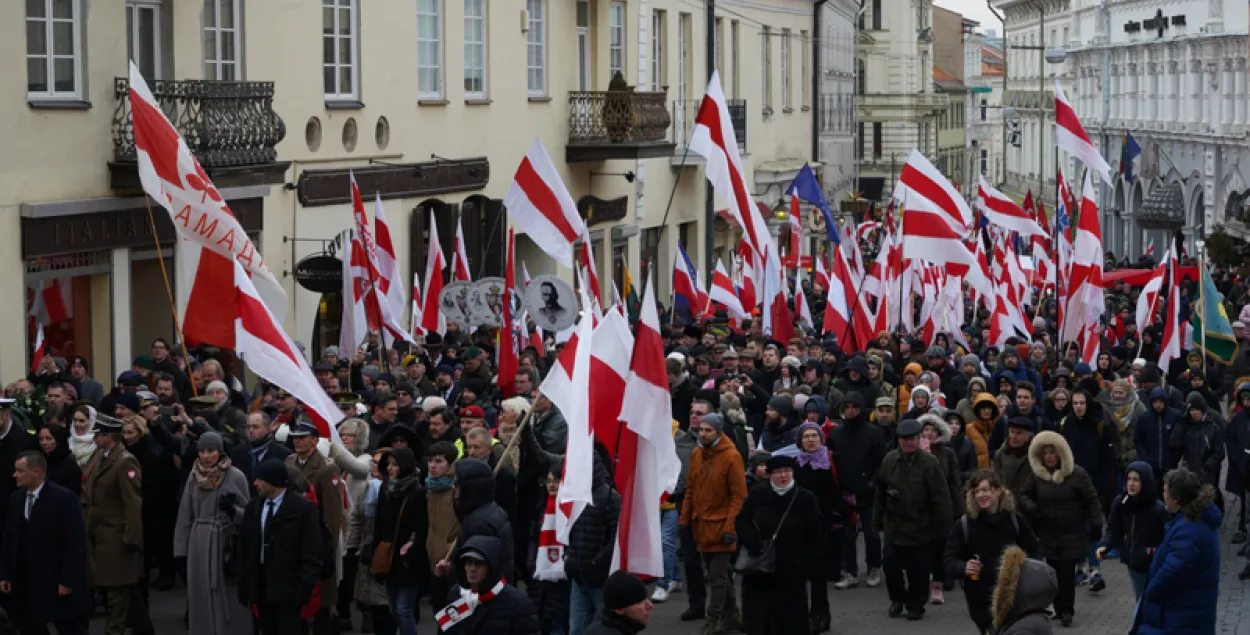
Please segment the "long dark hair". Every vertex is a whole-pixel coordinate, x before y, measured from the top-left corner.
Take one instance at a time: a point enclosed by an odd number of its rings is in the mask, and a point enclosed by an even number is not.
[[[69,454],[69,440],[70,434],[67,427],[57,424],[44,426],[50,433],[56,441],[56,446],[51,453],[44,453],[47,457],[50,463],[57,461]]]

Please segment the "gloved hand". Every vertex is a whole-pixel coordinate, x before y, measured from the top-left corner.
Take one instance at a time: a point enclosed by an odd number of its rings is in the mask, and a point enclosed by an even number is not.
[[[228,517],[233,518],[237,510],[235,505],[236,501],[236,496],[232,493],[226,493],[218,498],[218,509]]]
[[[736,541],[736,537],[733,533],[723,532],[722,539],[723,543],[727,546],[732,546]]]

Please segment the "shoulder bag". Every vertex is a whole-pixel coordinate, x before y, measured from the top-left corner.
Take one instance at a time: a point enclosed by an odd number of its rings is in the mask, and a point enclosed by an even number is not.
[[[378,576],[383,576],[389,573],[391,566],[392,554],[396,540],[397,541],[399,529],[408,498],[409,497],[405,496],[396,519],[392,540],[379,542],[373,552],[370,567],[371,574]]]
[[[774,574],[776,563],[775,541],[799,494],[796,483],[794,494],[785,511],[779,521],[776,529],[771,537],[764,545],[762,551],[758,554],[752,554],[749,549],[744,547],[740,549],[736,560],[732,568],[734,572],[747,576]]]

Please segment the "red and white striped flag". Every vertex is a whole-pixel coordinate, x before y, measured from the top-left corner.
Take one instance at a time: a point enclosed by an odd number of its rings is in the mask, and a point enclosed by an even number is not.
[[[584,232],[579,253],[579,265],[581,269],[581,279],[588,283],[592,304],[592,308],[597,319],[602,319],[601,290],[590,237],[588,232]],[[696,308],[692,304],[692,310]]]
[[[622,502],[612,569],[623,569],[636,574],[657,577],[663,576],[662,534],[654,530],[660,521],[659,504],[664,496],[674,490],[681,468],[673,441],[671,404],[652,275],[648,272],[640,318],[636,329],[628,377],[618,418],[626,425],[618,444],[616,472],[632,474],[629,491],[622,491]],[[634,450],[631,458],[626,451],[632,444]]]
[[[1178,259],[1175,240],[1174,238],[1167,253],[1168,271],[1169,276],[1167,305],[1165,311],[1164,328],[1158,362],[1158,367],[1165,372],[1169,367],[1171,361],[1180,357],[1182,353],[1182,347],[1181,343],[1185,330],[1184,325],[1179,320],[1179,311],[1180,297]],[[1139,328],[1145,327],[1139,324]]]
[[[757,282],[762,275],[759,265],[759,260],[744,239],[739,245],[738,254],[741,264],[741,277],[738,289],[738,296],[744,312],[749,315],[760,305],[760,288]]]
[[[354,237],[356,232],[349,227],[343,233],[341,257],[343,265],[342,274],[341,313],[339,346],[346,356],[349,351],[355,351],[367,337],[369,330],[369,321],[366,315],[367,280],[356,277],[356,271],[363,266],[365,260],[360,241]]]
[[[1155,249],[1155,245],[1152,237],[1147,244],[1143,254],[1144,257],[1150,257],[1154,255]]]
[[[585,233],[584,224],[573,200],[540,139],[536,138],[523,158],[503,203],[516,224],[539,248],[565,267],[573,268],[572,244]]]
[[[33,300],[27,315],[34,318],[41,324],[47,326],[66,322],[73,317],[72,286],[68,279],[54,278],[39,281],[33,295]]]
[[[1062,341],[1082,341],[1082,361],[1093,364],[1096,357],[1101,330],[1099,320],[1105,310],[1102,271],[1103,250],[1099,215],[1089,171],[1086,171],[1076,236],[1074,244],[1072,265]]]
[[[688,148],[705,159],[705,175],[715,190],[726,203],[729,216],[743,228],[744,238],[756,255],[762,258],[765,272],[771,263],[780,271],[780,259],[776,246],[760,213],[750,196],[726,100],[723,93],[718,71],[714,71],[698,112]]]
[[[389,226],[386,220],[380,193],[375,193],[374,235],[376,243],[376,255],[379,278],[378,282],[379,290],[389,308],[394,321],[398,322],[404,311],[406,302],[396,253]]]
[[[452,277],[453,281],[460,281],[469,282],[472,280],[470,270],[462,224],[462,218],[457,217],[455,241],[455,246],[453,258]]]
[[[34,346],[32,351],[31,372],[37,372],[40,364],[45,356],[47,347],[44,332],[43,323],[36,321],[36,334]]]
[[[425,290],[424,303],[421,314],[422,318],[421,326],[424,333],[437,333],[443,336],[446,332],[446,319],[441,310],[439,298],[444,287],[444,270],[446,266],[446,261],[440,243],[435,215],[431,209],[430,216],[430,222],[428,227],[429,237],[425,278]]]
[[[560,355],[540,387],[541,394],[549,398],[564,416],[568,428],[564,468],[557,500],[556,533],[560,543],[569,544],[571,528],[586,506],[592,503],[591,479],[585,476],[593,473],[593,439],[590,427],[591,344],[594,330],[593,320],[588,313],[584,313]],[[583,284],[580,288],[582,306],[590,306]]]
[[[379,332],[386,347],[399,340],[412,340],[402,325],[384,294],[388,284],[383,281],[378,262],[378,249],[374,237],[370,231],[362,197],[353,174],[350,178],[350,192],[353,204],[353,215],[356,227],[352,238],[351,271],[355,284],[355,301],[363,302],[365,317],[369,330]]]
[[[1151,277],[1140,293],[1135,313],[1137,329],[1142,330],[1153,324],[1158,301],[1160,297],[1168,267],[1168,258],[1166,254],[1163,260],[1154,270]]]
[[[1033,214],[1017,205],[1008,197],[993,187],[981,175],[978,190],[978,205],[989,222],[1005,229],[1019,233],[1023,237],[1045,235],[1045,231],[1034,219]]]
[[[415,338],[424,336],[425,332],[422,326],[422,320],[423,304],[420,283],[420,274],[414,271],[413,278],[413,282],[411,306],[410,331],[411,335]]]
[[[738,322],[748,317],[743,307],[731,280],[721,261],[718,259],[711,286],[708,293],[709,300],[725,307],[728,315],[733,321]]]
[[[1089,169],[1098,173],[1104,182],[1111,183],[1111,169],[1085,131],[1075,111],[1067,100],[1061,84],[1056,77],[1055,104],[1055,139],[1057,147],[1080,159]]]
[[[144,192],[168,211],[179,239],[176,243],[181,285],[190,290],[184,306],[179,307],[183,334],[187,340],[220,346],[220,342],[234,339],[229,319],[223,320],[219,309],[222,298],[232,295],[234,286],[232,260],[237,260],[254,279],[254,283],[265,303],[281,321],[286,309],[287,296],[281,285],[206,173],[152,95],[137,66],[132,61],[129,72],[129,94],[139,176]]]
[[[513,317],[514,297],[516,293],[514,261],[515,257],[515,229],[509,227],[505,255],[505,279],[501,326],[498,332],[499,338],[497,368],[497,384],[503,398],[507,399],[516,395],[515,377],[519,367],[517,348],[514,338],[514,322]]]
[[[974,255],[963,241],[968,237],[972,218],[971,212],[957,191],[919,152],[913,150],[908,163],[903,169],[894,195],[903,207],[903,237],[902,242],[903,258],[944,265],[951,275],[964,276],[967,283],[985,296],[993,292],[991,282],[983,276]]]

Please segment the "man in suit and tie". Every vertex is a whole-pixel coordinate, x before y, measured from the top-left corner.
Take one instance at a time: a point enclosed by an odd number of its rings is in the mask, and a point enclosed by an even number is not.
[[[87,582],[83,513],[76,494],[46,479],[48,466],[45,457],[37,451],[25,451],[16,458],[13,475],[18,489],[11,494],[5,509],[6,519],[0,556],[0,589],[11,611],[11,616],[23,635],[47,635],[47,623],[53,623],[59,635],[86,635],[91,603]]]
[[[240,599],[244,604],[255,607],[258,627],[263,635],[301,635],[306,632],[300,611],[310,598],[321,574],[323,545],[319,513],[315,505],[297,493],[287,490],[289,479],[286,464],[281,460],[270,457],[257,466],[254,483],[258,496],[250,501],[245,509],[241,530],[243,545],[244,578],[239,587]]]
[[[267,414],[258,411],[249,414],[247,431],[248,443],[236,445],[229,453],[232,465],[240,470],[247,479],[252,497],[256,497],[255,488],[252,484],[255,478],[255,468],[267,459],[272,458],[283,460],[291,454],[291,450],[273,438],[272,429],[272,420]]]

